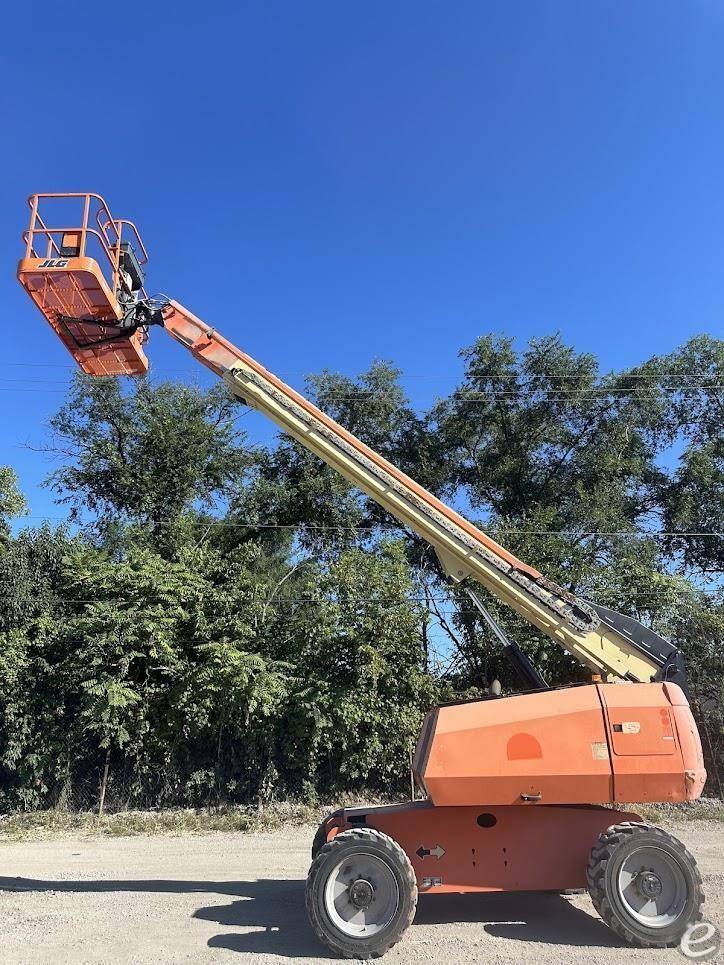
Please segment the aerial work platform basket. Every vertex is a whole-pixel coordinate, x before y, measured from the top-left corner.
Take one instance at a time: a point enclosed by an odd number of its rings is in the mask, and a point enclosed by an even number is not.
[[[22,235],[27,249],[18,266],[18,279],[84,372],[91,375],[138,375],[148,371],[148,361],[143,349],[148,333],[137,308],[148,299],[144,289],[144,266],[149,258],[138,230],[131,221],[113,218],[104,199],[95,193],[45,193],[29,197],[31,213],[29,227]]]

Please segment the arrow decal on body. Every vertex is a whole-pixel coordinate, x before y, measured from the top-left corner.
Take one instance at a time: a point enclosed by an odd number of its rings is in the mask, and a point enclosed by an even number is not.
[[[445,850],[438,844],[434,849],[427,849],[421,846],[415,852],[420,859],[430,856],[434,856],[439,860],[446,854]]]

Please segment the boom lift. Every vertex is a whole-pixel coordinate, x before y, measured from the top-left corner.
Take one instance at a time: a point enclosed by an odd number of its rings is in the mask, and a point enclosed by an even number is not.
[[[493,627],[531,692],[505,697],[452,703],[434,708],[424,720],[412,768],[423,799],[393,806],[343,809],[327,817],[316,834],[307,886],[307,905],[311,923],[321,938],[338,953],[362,959],[380,955],[399,939],[414,915],[418,892],[433,893],[588,889],[599,914],[625,940],[648,948],[677,944],[687,927],[699,918],[703,899],[700,876],[693,858],[675,838],[610,805],[635,802],[696,800],[706,779],[698,732],[686,696],[685,668],[678,648],[636,621],[573,595],[515,556],[414,481],[175,300],[148,297],[144,288],[146,251],[134,223],[113,218],[104,199],[93,193],[33,195],[18,279],[86,374],[97,376],[144,374],[149,366],[144,351],[151,326],[159,326],[222,379],[236,396],[261,412],[433,546],[444,571],[453,582],[463,582],[488,623],[492,620],[468,582],[476,581],[575,656],[595,674],[592,684],[555,689],[548,687],[522,651]],[[45,211],[74,205],[78,212],[55,228]]]

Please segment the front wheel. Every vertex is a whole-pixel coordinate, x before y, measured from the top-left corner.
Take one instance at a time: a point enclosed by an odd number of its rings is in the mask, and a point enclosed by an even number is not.
[[[308,874],[306,890],[306,903],[310,922],[319,938],[338,954],[351,958],[364,959],[381,956],[400,939],[414,917],[417,899],[416,879],[408,857],[392,838],[372,829],[356,828],[338,834],[318,851]]]
[[[704,899],[701,877],[694,859],[680,841],[658,828],[642,823],[627,822],[608,828],[599,838],[590,855],[587,870],[588,889],[595,907],[604,922],[628,943],[644,947],[668,947],[677,945],[690,924],[699,920]]]

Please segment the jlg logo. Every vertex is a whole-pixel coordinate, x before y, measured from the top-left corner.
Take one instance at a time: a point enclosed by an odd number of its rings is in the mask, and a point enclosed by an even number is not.
[[[38,267],[41,269],[48,269],[63,268],[67,267],[69,259],[65,258],[59,259],[45,259]]]

